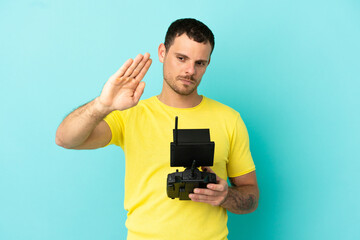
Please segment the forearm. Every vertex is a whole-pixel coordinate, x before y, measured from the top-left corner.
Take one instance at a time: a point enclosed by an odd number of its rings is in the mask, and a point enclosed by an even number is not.
[[[60,146],[67,148],[73,148],[83,143],[89,136],[98,124],[103,120],[105,116],[111,112],[105,108],[99,103],[98,98],[97,98],[92,101],[82,106],[75,110],[67,116],[59,126],[56,133],[56,143]]]
[[[225,208],[231,212],[237,214],[243,214],[250,213],[256,210],[258,203],[259,195],[259,191],[257,187],[258,186],[249,185],[247,186],[237,186],[229,187],[227,196],[221,206]]]

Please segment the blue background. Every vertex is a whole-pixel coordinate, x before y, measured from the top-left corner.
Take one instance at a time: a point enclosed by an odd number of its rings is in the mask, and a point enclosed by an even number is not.
[[[129,58],[148,51],[152,55],[153,64],[145,78],[147,85],[142,99],[158,94],[162,85],[162,66],[157,57],[157,46],[162,42],[168,26],[175,18],[194,17],[206,23],[215,32],[216,44],[211,63],[200,87],[200,93],[229,105],[241,113],[249,132],[252,152],[256,165],[261,198],[258,210],[250,215],[229,215],[229,239],[360,239],[359,175],[360,95],[360,2],[356,0],[236,1],[101,1],[12,1],[0,0],[0,101],[1,107],[0,130],[0,240],[45,239],[124,239],[126,235],[125,221],[126,215],[123,205],[124,160],[122,150],[113,146],[97,150],[79,151],[63,149],[55,145],[55,131],[64,117],[74,109],[98,96],[106,80]]]

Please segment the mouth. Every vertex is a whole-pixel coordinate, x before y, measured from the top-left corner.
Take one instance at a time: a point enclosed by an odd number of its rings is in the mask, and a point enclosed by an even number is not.
[[[178,80],[179,80],[184,84],[188,85],[195,84],[195,81],[192,80],[188,78],[180,78],[182,77],[178,78]]]

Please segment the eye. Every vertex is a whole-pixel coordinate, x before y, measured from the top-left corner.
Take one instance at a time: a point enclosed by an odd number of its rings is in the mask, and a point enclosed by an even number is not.
[[[184,57],[178,56],[177,58],[179,59],[177,60],[184,61]]]
[[[205,66],[205,63],[203,62],[197,62],[197,65],[201,66]]]

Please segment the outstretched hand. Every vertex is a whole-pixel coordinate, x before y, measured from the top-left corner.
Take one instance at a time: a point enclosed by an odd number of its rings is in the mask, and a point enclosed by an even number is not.
[[[220,206],[225,200],[227,196],[228,192],[228,186],[227,181],[221,178],[216,175],[217,183],[218,184],[207,184],[207,188],[196,188],[194,189],[194,193],[188,195],[192,201],[198,202],[202,202],[210,204],[214,206]],[[209,172],[214,173],[214,171],[209,167],[202,167],[203,171],[205,169]]]
[[[141,81],[145,75],[149,68],[152,62],[149,52],[143,55],[139,54],[135,59],[128,59],[116,73],[111,76],[104,86],[100,96],[99,101],[102,106],[110,111],[117,110],[123,110],[136,106],[144,90],[145,84],[146,83]]]

